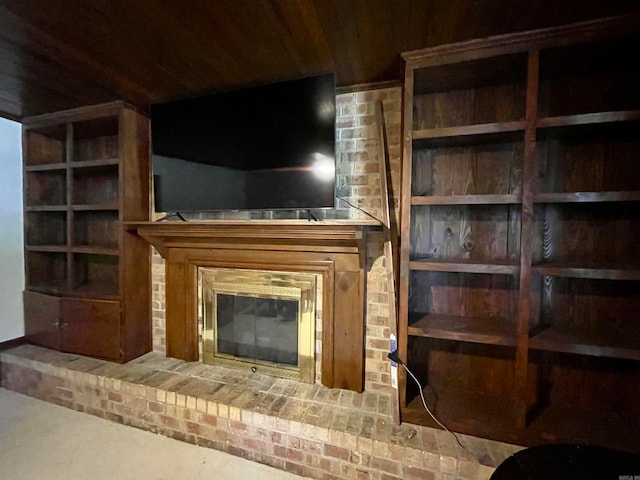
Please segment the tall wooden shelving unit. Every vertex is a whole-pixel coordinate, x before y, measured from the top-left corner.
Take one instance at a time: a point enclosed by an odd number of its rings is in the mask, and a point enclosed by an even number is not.
[[[640,15],[629,16],[442,46],[406,54],[400,290],[400,354],[425,386],[425,395],[442,421],[452,430],[510,442],[533,444],[548,441],[586,442],[639,451],[640,395],[640,262],[636,254],[640,232],[640,93]],[[400,393],[403,421],[435,426],[422,407],[416,387],[401,374]]]
[[[122,222],[149,220],[149,127],[147,118],[122,102],[105,104],[26,118],[23,122],[25,261],[26,276],[25,301],[25,337],[32,342],[54,349],[125,362],[149,351],[151,347],[150,302],[150,265],[148,244],[133,232],[127,232]]]

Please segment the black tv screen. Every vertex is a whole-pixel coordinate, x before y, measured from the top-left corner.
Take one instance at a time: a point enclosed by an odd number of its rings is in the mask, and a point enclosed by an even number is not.
[[[312,209],[334,207],[335,177],[335,80],[333,74],[313,77],[153,105],[151,109],[152,161],[156,212],[182,212],[220,210]]]

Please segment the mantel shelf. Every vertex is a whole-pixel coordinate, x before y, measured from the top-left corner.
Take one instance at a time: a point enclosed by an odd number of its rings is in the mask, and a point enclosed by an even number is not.
[[[367,228],[380,226],[380,222],[372,221],[345,222],[335,221],[311,222],[304,220],[258,221],[196,221],[180,222],[176,221],[164,222],[126,222],[126,227],[130,230],[134,230],[156,248],[162,256],[166,257],[168,248],[214,248],[223,246],[227,249],[260,250],[324,251],[354,253],[360,249],[365,238]]]

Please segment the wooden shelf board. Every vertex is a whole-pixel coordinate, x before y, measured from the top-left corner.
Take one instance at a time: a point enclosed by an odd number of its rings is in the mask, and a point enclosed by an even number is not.
[[[62,212],[67,211],[67,205],[39,205],[37,206],[26,206],[25,209],[26,212]]]
[[[411,198],[411,205],[447,205],[470,204],[515,204],[520,203],[521,199],[520,195],[510,194],[482,194],[478,195],[463,195],[413,196]]]
[[[118,210],[118,203],[108,203],[106,204],[76,204],[72,205],[72,210],[77,211],[95,211],[114,210]]]
[[[423,390],[427,404],[439,421],[452,431],[479,436],[479,434],[485,438],[505,441],[504,437],[514,430],[515,421],[514,399],[507,396],[491,396],[477,392],[436,390],[434,396],[434,390],[427,386]],[[440,428],[424,409],[419,394],[401,409],[401,421],[435,428]]]
[[[57,295],[64,295],[68,293],[66,282],[62,282],[58,283],[34,284],[29,284],[25,285],[25,290],[46,294]]]
[[[579,278],[585,278],[611,280],[640,280],[640,267],[633,268],[633,266],[626,268],[613,268],[606,266],[577,266],[559,263],[549,263],[532,265],[532,272],[540,275]]]
[[[30,252],[43,252],[62,253],[66,253],[67,249],[67,245],[25,245],[25,249]]]
[[[447,260],[425,259],[414,259],[409,262],[409,266],[410,270],[418,271],[422,270],[433,271],[469,273],[504,274],[517,274],[519,271],[519,265],[509,262],[501,262],[497,261],[485,262],[481,262],[465,260]]]
[[[81,246],[77,245],[72,247],[72,253],[91,254],[102,255],[119,256],[119,251],[117,247],[99,246]]]
[[[636,360],[640,360],[640,333],[637,328],[636,331],[620,332],[612,328],[606,329],[602,328],[588,333],[557,328],[551,326],[530,338],[529,343],[530,348],[534,349],[593,356]]]
[[[107,166],[118,166],[120,161],[118,157],[114,158],[108,158],[91,160],[75,161],[71,162],[71,167],[75,169],[96,167]]]
[[[606,192],[567,192],[545,193],[539,193],[535,195],[534,202],[541,203],[562,203],[615,202],[640,201],[640,191],[608,191]]]
[[[475,392],[446,391],[436,390],[437,400],[430,387],[425,387],[424,393],[429,407],[440,421],[452,431],[518,445],[533,446],[541,443],[577,443],[607,445],[624,451],[637,452],[640,448],[640,437],[636,434],[637,426],[627,415],[609,410],[601,411],[585,411],[575,408],[551,405],[544,408],[524,428],[516,426],[517,414],[514,407],[516,400],[509,396],[490,396]],[[402,421],[434,428],[439,428],[425,410],[418,395],[402,408]]]
[[[609,409],[584,411],[578,408],[550,405],[542,409],[540,413],[534,417],[523,432],[519,434],[520,444],[527,445],[536,445],[541,443],[541,438],[546,443],[561,443],[606,445],[611,448],[634,453],[640,451],[640,438],[637,434],[637,424],[626,414]]]
[[[517,345],[515,325],[511,325],[503,319],[494,319],[456,316],[436,314],[428,314],[408,327],[409,336],[416,336],[484,344],[512,346]]]
[[[37,172],[58,171],[67,169],[67,164],[63,162],[58,162],[56,163],[41,164],[31,165],[25,165],[25,172]]]
[[[75,295],[93,298],[108,299],[117,299],[118,289],[116,285],[94,284],[83,284],[73,288],[72,294]]]
[[[32,284],[26,285],[25,290],[58,296],[73,297],[104,300],[117,300],[121,297],[118,296],[117,286],[111,285],[107,285],[84,284],[69,291],[65,282],[57,284]]]
[[[526,124],[524,120],[519,120],[515,121],[500,122],[450,127],[446,127],[418,130],[414,130],[412,135],[414,140],[432,140],[448,138],[476,136],[524,131]]]
[[[640,110],[629,110],[627,111],[613,111],[592,113],[560,116],[541,118],[537,120],[536,124],[537,128],[567,127],[576,126],[609,123],[640,120]]]

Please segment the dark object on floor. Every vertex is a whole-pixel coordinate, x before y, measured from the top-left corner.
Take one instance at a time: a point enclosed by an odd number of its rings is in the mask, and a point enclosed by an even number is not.
[[[501,463],[490,478],[490,480],[614,480],[640,478],[640,455],[621,452],[599,447],[563,444],[537,446],[520,451],[509,457]]]

